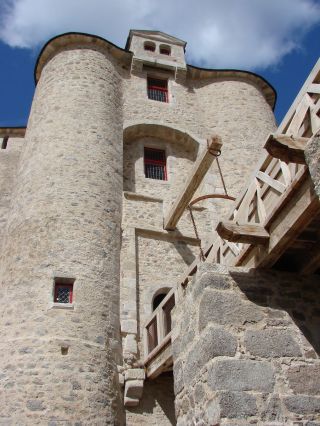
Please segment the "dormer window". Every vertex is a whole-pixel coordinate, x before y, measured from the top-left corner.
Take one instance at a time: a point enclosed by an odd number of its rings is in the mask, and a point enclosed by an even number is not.
[[[144,44],[144,50],[148,51],[155,52],[156,47],[155,43],[148,41],[147,40]]]
[[[171,48],[169,46],[165,45],[160,45],[159,50],[160,54],[166,55],[169,56],[171,55]]]
[[[154,100],[162,102],[168,103],[169,100],[168,95],[168,81],[166,80],[150,78],[148,76],[147,82],[148,98]]]

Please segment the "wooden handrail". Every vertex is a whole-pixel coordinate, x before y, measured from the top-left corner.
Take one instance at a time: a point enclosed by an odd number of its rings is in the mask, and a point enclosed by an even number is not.
[[[158,352],[163,347],[163,343],[167,338],[167,336],[171,334],[171,330],[167,331],[167,327],[165,315],[165,306],[173,297],[175,305],[175,294],[176,288],[172,288],[154,311],[145,324],[144,329],[144,336],[145,356],[148,360],[150,354]],[[157,343],[155,347],[152,347],[151,351],[149,351],[150,343],[148,332],[149,328],[153,322],[155,322]]]

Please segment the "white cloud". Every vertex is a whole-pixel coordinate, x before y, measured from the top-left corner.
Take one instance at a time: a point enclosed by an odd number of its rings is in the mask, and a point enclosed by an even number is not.
[[[123,47],[130,28],[143,29],[157,29],[184,39],[188,42],[187,50],[189,62],[208,67],[260,69],[275,65],[288,53],[301,47],[304,35],[315,25],[320,23],[320,6],[318,0],[160,0],[7,0],[3,0],[0,9],[0,39],[13,47],[32,48],[47,41],[51,37],[60,33],[74,31],[93,33],[106,38],[116,44]]]

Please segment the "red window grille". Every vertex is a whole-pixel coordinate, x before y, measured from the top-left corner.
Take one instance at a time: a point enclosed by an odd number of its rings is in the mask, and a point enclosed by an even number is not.
[[[144,44],[144,50],[149,51],[150,51],[154,52],[155,50],[155,44],[147,42],[147,43]]]
[[[54,302],[57,303],[72,303],[73,299],[73,283],[64,283],[58,280],[55,280],[54,297]]]
[[[170,56],[171,53],[170,48],[164,47],[160,47],[160,54],[162,54]]]
[[[168,84],[167,80],[162,80],[158,79],[148,78],[147,82],[148,86],[148,98],[154,100],[168,103],[169,99],[168,96]]]
[[[144,161],[145,177],[148,178],[160,180],[167,180],[166,160],[165,151],[156,149],[148,148],[144,148]]]

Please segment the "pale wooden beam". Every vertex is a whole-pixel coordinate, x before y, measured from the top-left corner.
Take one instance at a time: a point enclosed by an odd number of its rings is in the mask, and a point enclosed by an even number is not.
[[[183,213],[191,201],[195,193],[215,158],[215,155],[221,150],[222,144],[220,136],[212,136],[208,142],[208,145],[200,155],[194,166],[186,183],[170,210],[164,219],[164,229],[169,230],[174,230]]]
[[[243,243],[252,244],[263,244],[268,241],[269,235],[265,228],[260,225],[248,223],[239,225],[239,224],[229,221],[224,221],[219,223],[216,229],[220,237],[231,242]]]
[[[305,164],[305,159],[304,152],[309,138],[299,137],[293,137],[285,135],[270,134],[264,147],[268,152],[272,156],[281,160],[287,163],[292,163]]]
[[[292,187],[283,194],[279,204],[274,207],[274,211],[271,211],[265,224],[269,232],[270,236],[268,244],[259,247],[253,246],[249,246],[249,250],[241,254],[236,260],[234,266],[240,266],[266,268],[272,267],[285,251],[293,245],[295,241],[301,233],[320,212],[320,205],[319,200],[315,193],[306,169],[302,169],[292,184]]]

